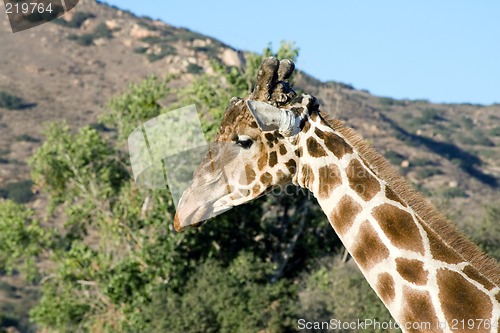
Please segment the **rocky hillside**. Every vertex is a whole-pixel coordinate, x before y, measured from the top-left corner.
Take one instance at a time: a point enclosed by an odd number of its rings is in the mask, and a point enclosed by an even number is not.
[[[18,199],[37,209],[43,209],[43,198],[18,194],[22,188],[29,187],[29,168],[26,161],[43,141],[43,124],[64,120],[74,128],[91,123],[98,127],[97,117],[106,111],[106,104],[112,96],[125,90],[128,83],[136,82],[149,75],[177,74],[175,84],[186,85],[197,75],[211,72],[210,59],[217,57],[228,66],[244,67],[244,53],[212,38],[161,22],[135,16],[131,13],[89,0],[82,0],[74,10],[57,20],[34,29],[12,34],[6,16],[0,16],[0,44],[3,63],[0,70],[0,196]],[[423,100],[414,101],[375,96],[338,82],[321,82],[301,72],[297,77],[296,88],[315,95],[322,101],[322,111],[344,120],[356,129],[392,162],[418,188],[437,205],[460,224],[469,223],[482,214],[483,205],[499,201],[500,161],[500,105],[433,104]]]
[[[93,1],[81,1],[75,9],[58,20],[31,30],[12,34],[6,17],[0,17],[0,38],[3,62],[0,72],[0,195],[7,197],[22,186],[29,186],[29,170],[26,161],[43,140],[42,131],[46,123],[63,120],[75,127],[96,123],[98,115],[104,113],[110,97],[125,90],[128,83],[136,82],[151,74],[161,75],[176,74],[175,84],[186,85],[198,74],[211,72],[210,59],[216,57],[229,66],[244,66],[244,53],[209,37],[147,18],[135,16],[131,13]],[[437,204],[454,213],[460,222],[480,213],[479,206],[497,199],[500,174],[500,105],[433,104],[423,100],[396,100],[371,94],[337,82],[321,82],[301,72],[296,83],[298,89],[312,93],[321,99],[323,111],[344,120],[359,131],[393,163],[399,166],[403,174]],[[18,98],[19,107],[11,107],[4,101],[6,96]],[[37,207],[36,196],[31,204]]]

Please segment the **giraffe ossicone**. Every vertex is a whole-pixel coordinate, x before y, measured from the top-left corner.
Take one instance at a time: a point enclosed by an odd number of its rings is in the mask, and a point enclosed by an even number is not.
[[[461,332],[470,329],[472,324],[475,332],[498,332],[500,321],[500,267],[469,241],[407,184],[387,162],[353,131],[337,120],[326,120],[319,108],[319,103],[313,96],[305,95],[297,96],[286,81],[293,70],[293,63],[269,58],[263,62],[258,74],[255,90],[246,100],[234,98],[230,101],[213,146],[194,175],[192,185],[184,192],[175,217],[174,226],[179,231],[189,225],[195,224],[214,214],[250,201],[268,192],[275,186],[283,186],[290,183],[307,189],[314,194],[332,226],[370,284],[405,332]]]

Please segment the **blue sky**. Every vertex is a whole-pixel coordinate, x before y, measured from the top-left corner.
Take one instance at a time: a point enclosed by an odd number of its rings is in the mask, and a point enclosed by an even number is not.
[[[500,0],[471,1],[467,0],[444,0],[398,1],[394,0],[364,1],[265,1],[255,0],[244,2],[226,1],[213,1],[109,0],[108,3],[133,12],[138,15],[146,15],[173,25],[187,28],[218,39],[234,48],[260,52],[270,41],[276,50],[282,40],[294,41],[300,49],[298,67],[323,81],[332,80],[351,84],[358,89],[367,89],[373,94],[395,98],[426,99],[436,102],[464,102],[485,104],[500,103]]]

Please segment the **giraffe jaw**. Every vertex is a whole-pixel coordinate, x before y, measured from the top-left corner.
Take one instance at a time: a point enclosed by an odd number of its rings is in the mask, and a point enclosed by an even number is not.
[[[205,223],[208,219],[216,216],[225,212],[234,206],[221,203],[221,200],[217,200],[216,202],[211,203],[207,203],[194,208],[190,205],[182,205],[177,211],[175,215],[174,222],[174,228],[177,232],[181,232],[183,230],[188,227],[198,227]]]

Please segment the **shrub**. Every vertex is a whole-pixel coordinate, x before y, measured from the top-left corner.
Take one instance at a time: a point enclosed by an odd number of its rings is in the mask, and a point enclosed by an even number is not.
[[[425,166],[434,165],[436,164],[432,161],[428,159],[424,158],[416,158],[411,160],[411,164],[414,166]]]
[[[60,25],[70,28],[79,29],[86,20],[91,18],[95,18],[95,15],[89,12],[75,12],[71,20],[67,21],[61,18],[55,19],[53,22]]]
[[[26,134],[23,134],[16,137],[16,141],[34,142],[39,142],[40,140],[30,135]]]
[[[405,157],[401,154],[391,150],[388,150],[384,155],[391,163],[391,164],[399,166],[404,159],[405,161]]]
[[[468,130],[472,130],[474,128],[474,124],[472,120],[469,116],[462,116],[460,120],[461,124],[464,128]]]
[[[93,35],[89,34],[78,35],[74,34],[70,34],[67,38],[72,41],[74,41],[78,44],[82,46],[88,46],[92,45],[94,40]]]
[[[163,59],[165,56],[170,55],[175,55],[177,52],[176,48],[172,46],[165,44],[163,44],[158,47],[160,47],[160,51],[161,52],[148,54],[147,57],[150,62],[154,62]]]
[[[500,223],[499,225],[500,217],[500,209],[498,205],[489,205],[485,206],[485,212],[481,223],[473,223],[471,227],[472,229],[472,239],[478,243],[487,253],[491,255],[498,260],[500,260]]]
[[[422,179],[431,177],[435,175],[439,175],[444,173],[439,169],[437,168],[426,168],[417,172],[418,177]]]
[[[134,52],[139,54],[143,54],[146,53],[149,48],[147,47],[136,47],[138,48],[134,48]]]
[[[100,22],[93,30],[93,35],[94,39],[103,38],[110,39],[114,36],[112,36],[112,32],[107,26],[104,22]]]
[[[102,22],[93,29],[92,33],[79,35],[73,34],[68,35],[68,39],[76,42],[80,45],[84,46],[88,46],[92,45],[95,39],[103,38],[110,39],[112,38],[112,31],[108,28],[106,24]]]
[[[464,190],[458,187],[452,187],[448,188],[445,188],[442,192],[443,197],[449,199],[461,197],[466,197],[468,196]]]
[[[500,136],[500,126],[496,126],[498,127],[495,127],[491,129],[490,128],[490,132],[489,130],[490,135],[495,136]]]
[[[95,130],[97,131],[106,132],[111,130],[102,122],[94,122],[89,125],[90,128]]]
[[[187,68],[187,72],[193,74],[199,74],[203,72],[204,71],[203,67],[199,66],[200,65],[190,63]]]
[[[22,99],[16,96],[10,94],[6,92],[0,91],[0,108],[4,108],[12,110],[16,110],[21,109],[23,108],[24,104]]]
[[[14,201],[18,203],[26,203],[32,200],[34,196],[32,189],[33,183],[30,179],[21,181],[9,183],[4,187],[4,193],[5,197]]]
[[[378,102],[383,106],[401,106],[406,104],[405,101],[403,101],[395,99],[388,97],[380,97],[379,99],[378,97]]]
[[[431,123],[435,121],[440,120],[442,119],[440,115],[440,111],[436,109],[432,108],[425,108],[423,111],[419,120],[422,124],[429,123]]]
[[[209,46],[200,47],[196,47],[193,49],[197,52],[205,53],[210,57],[217,57],[217,56],[219,53],[220,48],[218,46],[212,45],[207,45]]]
[[[158,36],[147,36],[140,39],[140,40],[147,43],[152,44],[158,44],[164,42],[164,39]]]
[[[318,269],[305,277],[305,286],[299,295],[299,312],[302,318],[308,321],[323,322],[329,322],[331,318],[335,318],[341,321],[355,321],[360,318],[370,318],[375,319],[381,322],[387,322],[392,319],[388,311],[372,289],[370,287],[361,273],[352,261],[342,262],[338,257],[333,260],[328,260],[334,262]],[[398,330],[379,330],[367,327],[363,332],[398,332]],[[330,330],[316,330],[308,332],[330,332]],[[343,330],[340,332],[358,332],[354,330]]]
[[[380,97],[378,100],[379,104],[383,105],[384,106],[392,106],[394,103],[394,99],[386,97]]]

